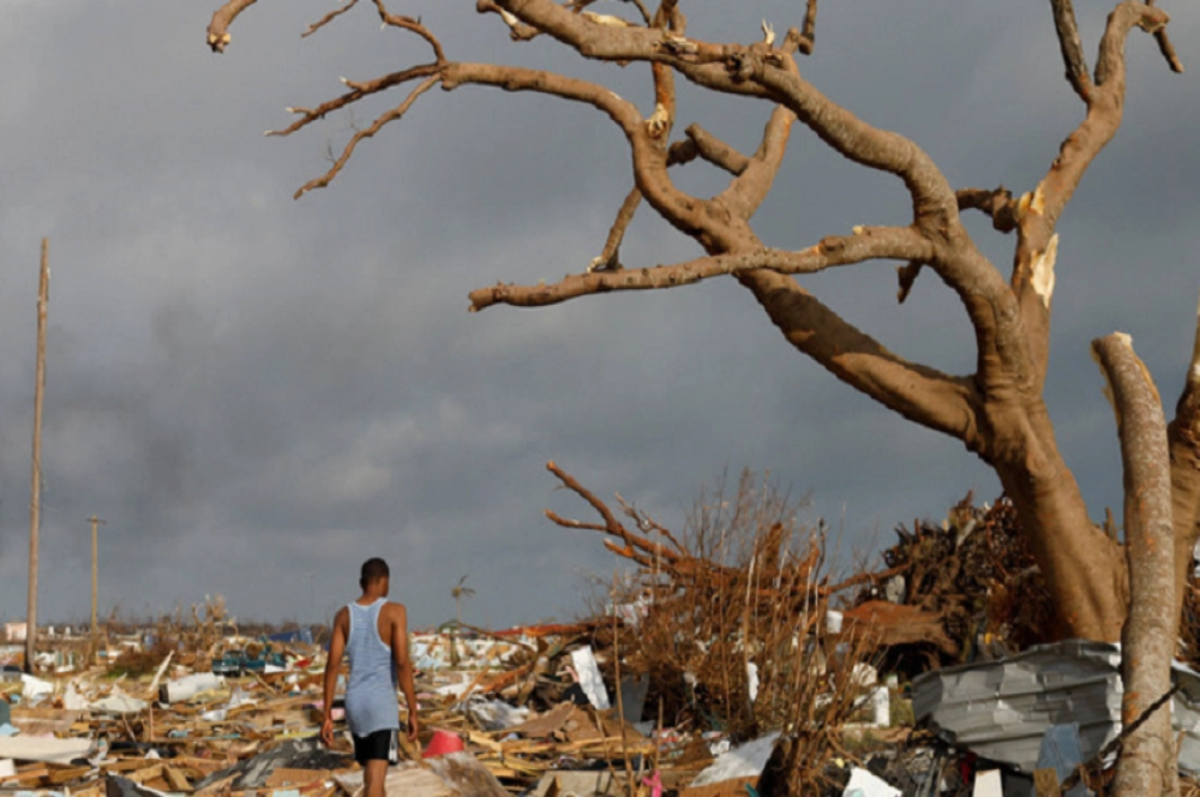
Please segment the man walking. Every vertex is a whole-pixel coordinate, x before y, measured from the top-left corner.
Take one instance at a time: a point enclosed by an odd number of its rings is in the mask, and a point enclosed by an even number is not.
[[[358,599],[344,607],[336,615],[325,674],[324,695],[325,714],[320,734],[321,741],[328,746],[333,745],[333,724],[331,709],[343,653],[349,653],[350,674],[345,696],[345,709],[354,744],[354,757],[364,769],[365,797],[384,797],[387,766],[398,761],[399,710],[397,696],[397,681],[403,690],[408,708],[407,738],[415,743],[418,733],[417,706],[413,681],[413,670],[408,649],[406,608],[401,604],[387,602],[390,574],[386,561],[373,557],[362,565],[360,583],[362,594]]]

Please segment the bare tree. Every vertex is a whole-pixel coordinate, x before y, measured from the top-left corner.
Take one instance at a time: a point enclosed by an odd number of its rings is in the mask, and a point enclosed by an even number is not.
[[[330,184],[363,140],[404,115],[429,89],[477,85],[544,94],[593,107],[614,122],[628,142],[634,183],[599,254],[586,269],[552,284],[528,286],[501,284],[470,293],[473,312],[498,304],[536,308],[598,293],[671,288],[721,276],[732,277],[753,294],[786,340],[850,386],[913,422],[954,437],[993,468],[1017,509],[1037,560],[1059,608],[1058,635],[1110,640],[1119,638],[1129,603],[1129,571],[1122,546],[1092,522],[1077,484],[1059,451],[1044,399],[1058,240],[1056,225],[1089,165],[1121,124],[1126,86],[1125,47],[1134,26],[1153,35],[1172,70],[1183,71],[1166,34],[1168,15],[1152,3],[1119,2],[1107,19],[1094,71],[1088,67],[1069,0],[1050,0],[1068,81],[1086,110],[1037,185],[1017,198],[1007,189],[954,188],[924,150],[902,135],[871,126],[825,96],[802,77],[795,55],[813,52],[817,2],[809,0],[802,24],[780,37],[764,22],[762,40],[751,44],[705,42],[689,37],[678,0],[660,0],[656,9],[632,0],[624,17],[588,11],[593,0],[476,0],[477,12],[495,15],[518,43],[545,35],[587,59],[617,64],[650,63],[656,104],[649,116],[601,84],[537,69],[448,60],[439,39],[418,18],[391,13],[382,0],[370,0],[383,24],[408,31],[427,42],[432,59],[364,82],[346,81],[347,92],[311,108],[294,108],[295,121],[277,134],[287,135],[369,96],[405,86],[404,100],[352,135],[328,172],[302,186],[296,195]],[[756,235],[750,220],[770,191],[797,120],[843,157],[901,179],[911,199],[912,220],[906,226],[859,226],[849,235],[832,235],[796,252],[770,247]],[[800,284],[801,276],[879,259],[899,262],[899,299],[903,302],[922,270],[930,271],[956,294],[974,329],[976,372],[959,377],[904,359],[850,323]],[[1179,605],[1196,535],[1200,488],[1198,352],[1192,353],[1191,374],[1169,432],[1175,605]],[[765,102],[771,111],[758,147],[751,155],[738,151],[694,123],[675,141],[677,76],[706,89]],[[706,255],[685,262],[638,268],[624,266],[618,254],[626,228],[643,201],[676,230],[700,243]],[[965,210],[984,213],[997,231],[1016,237],[1008,278],[979,251],[960,218]],[[730,174],[728,186],[711,199],[689,195],[673,182],[669,169],[700,159]],[[229,25],[256,0],[230,0],[215,12],[208,31],[208,44],[221,53],[230,42]],[[359,3],[352,0],[311,25],[306,35],[315,32]]]

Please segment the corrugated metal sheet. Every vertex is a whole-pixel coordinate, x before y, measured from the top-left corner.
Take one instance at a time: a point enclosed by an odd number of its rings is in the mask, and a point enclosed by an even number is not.
[[[1037,647],[998,661],[958,666],[924,674],[915,679],[913,706],[918,721],[928,719],[930,726],[951,743],[968,749],[982,757],[1010,765],[1030,774],[1035,769],[1043,735],[1054,725],[1077,723],[1084,760],[1092,757],[1119,732],[1122,691],[1119,646],[1108,644],[1074,640]],[[1200,674],[1178,664],[1173,669],[1173,680],[1182,687],[1172,700],[1173,726],[1186,734],[1181,747],[1180,768],[1200,773]]]

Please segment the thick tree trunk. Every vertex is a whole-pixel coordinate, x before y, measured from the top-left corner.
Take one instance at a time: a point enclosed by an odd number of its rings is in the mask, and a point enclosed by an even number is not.
[[[1093,342],[1093,351],[1108,381],[1108,394],[1116,413],[1123,463],[1125,503],[1124,519],[1131,587],[1130,611],[1123,633],[1122,677],[1124,684],[1122,723],[1127,729],[1170,689],[1170,670],[1178,637],[1179,607],[1176,601],[1171,469],[1165,420],[1159,395],[1143,363],[1136,357],[1128,336],[1116,333]],[[1147,795],[1178,795],[1178,782],[1170,706],[1161,705],[1123,741],[1112,792],[1117,797],[1143,797]]]
[[[980,430],[978,454],[994,467],[1021,520],[1021,526],[1057,608],[1058,626],[1050,631],[1055,638],[1079,638],[1115,642],[1119,639],[1128,604],[1128,577],[1123,548],[1092,522],[1077,483],[1058,451],[1052,424],[1040,395],[1021,399],[989,403],[980,414],[987,424]]]
[[[1058,626],[1051,631],[1055,638],[1080,638],[1111,642],[1119,640],[1128,602],[1128,579],[1122,547],[1091,522],[1077,484],[1071,472],[1062,466],[1051,475],[1033,475],[1027,470],[997,467],[1002,483],[1017,510],[1023,530],[1057,608]]]

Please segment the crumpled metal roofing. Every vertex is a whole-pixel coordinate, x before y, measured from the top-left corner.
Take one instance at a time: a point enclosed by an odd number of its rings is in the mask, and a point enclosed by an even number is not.
[[[995,661],[963,665],[923,674],[914,680],[913,710],[918,721],[926,719],[939,736],[986,759],[1009,764],[1029,774],[1035,769],[1044,734],[1054,725],[1078,723],[1083,757],[1088,760],[1119,732],[1123,689],[1120,677],[1120,649],[1117,645],[1079,640],[1067,641],[1033,647],[1019,654]],[[1180,769],[1200,773],[1200,673],[1177,663],[1172,670],[1172,680],[1181,687],[1171,701],[1174,730],[1184,732],[1179,761]]]

